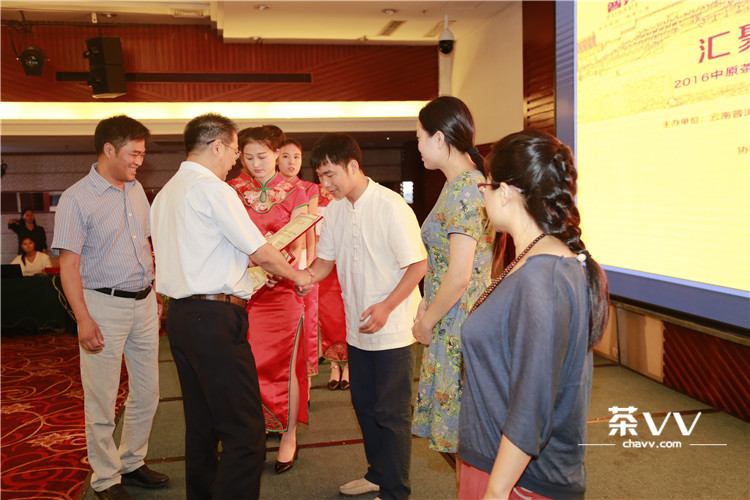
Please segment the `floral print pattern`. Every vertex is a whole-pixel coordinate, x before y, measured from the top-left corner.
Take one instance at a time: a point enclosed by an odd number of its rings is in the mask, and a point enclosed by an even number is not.
[[[448,269],[449,239],[450,234],[457,233],[468,235],[477,241],[470,283],[461,298],[438,324],[433,328],[433,338],[430,346],[425,348],[422,361],[419,388],[417,394],[412,427],[412,432],[416,435],[429,438],[429,447],[436,451],[453,453],[458,451],[458,417],[462,387],[463,364],[460,337],[460,329],[472,305],[490,282],[493,235],[477,184],[486,180],[480,171],[465,171],[443,187],[438,200],[422,226],[422,236],[428,255],[428,268],[424,283],[424,301],[428,308]]]

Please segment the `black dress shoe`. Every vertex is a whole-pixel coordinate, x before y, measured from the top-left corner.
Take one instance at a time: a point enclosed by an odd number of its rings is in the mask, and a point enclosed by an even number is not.
[[[122,485],[118,483],[104,490],[100,491],[94,491],[97,498],[107,500],[131,500],[131,497]]]
[[[335,380],[329,380],[327,387],[330,390],[336,390],[339,386],[340,382],[339,381],[334,379]]]
[[[150,469],[145,464],[137,469],[129,473],[121,474],[123,484],[132,484],[147,488],[159,488],[167,485],[170,477],[165,474],[159,473]]]
[[[287,462],[279,462],[278,459],[275,463],[275,473],[280,474],[289,470],[292,468],[298,456],[298,449],[296,447],[294,455],[291,461]]]
[[[342,390],[348,390],[350,387],[350,382],[347,380],[341,380],[340,383],[339,388]]]

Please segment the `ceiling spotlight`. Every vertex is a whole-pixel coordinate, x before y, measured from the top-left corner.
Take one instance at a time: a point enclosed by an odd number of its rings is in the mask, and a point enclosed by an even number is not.
[[[42,76],[44,64],[48,59],[40,47],[30,46],[22,51],[18,58],[19,59],[27,76]]]
[[[392,15],[399,11],[397,9],[387,8],[385,9],[383,9],[382,12],[387,15]]]
[[[253,6],[255,9],[261,11],[270,10],[270,6],[262,4],[261,4]]]

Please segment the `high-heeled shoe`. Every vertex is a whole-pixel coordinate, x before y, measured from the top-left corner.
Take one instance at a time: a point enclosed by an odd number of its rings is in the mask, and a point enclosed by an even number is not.
[[[299,449],[295,447],[295,451],[292,460],[288,462],[279,462],[278,459],[275,463],[275,474],[280,474],[289,470],[292,468],[298,456]]]
[[[339,388],[342,390],[347,390],[350,388],[348,364],[346,364],[341,370],[341,374]],[[346,376],[344,379],[344,374],[346,374]]]
[[[330,379],[327,385],[327,388],[332,391],[337,389],[340,385],[341,381],[341,370],[339,367],[339,375],[337,379]],[[333,373],[333,367],[332,369],[332,375]],[[339,365],[334,365],[337,366]]]

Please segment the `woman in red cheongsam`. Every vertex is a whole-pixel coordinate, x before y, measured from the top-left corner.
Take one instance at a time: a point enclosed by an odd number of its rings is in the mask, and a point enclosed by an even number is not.
[[[318,317],[323,357],[331,361],[331,376],[327,386],[331,390],[340,389],[345,390],[349,388],[349,378],[348,353],[346,339],[346,321],[340,285],[337,278],[335,269],[323,280],[319,284],[319,303],[326,306],[320,307]],[[325,209],[334,198],[324,187],[319,186],[320,192],[318,207],[318,214],[325,217]],[[321,223],[316,226],[318,233]]]
[[[266,429],[271,432],[283,432],[275,467],[276,474],[285,472],[293,466],[297,453],[296,432],[297,422],[308,423],[307,403],[308,399],[306,365],[304,353],[302,298],[297,296],[292,283],[282,280],[273,287],[259,290],[248,303],[247,309],[249,321],[248,339],[255,358],[263,407],[266,418]],[[239,134],[239,147],[241,151],[242,174],[228,183],[237,191],[251,219],[264,235],[275,233],[295,216],[307,212],[307,195],[299,185],[288,181],[276,171],[276,163],[284,137],[277,126],[261,126],[242,130]],[[298,263],[304,242],[300,237],[288,250]]]
[[[304,189],[308,200],[307,213],[317,215],[319,189],[317,184],[300,179],[298,175],[302,164],[302,146],[298,141],[292,138],[287,138],[282,144],[278,161],[278,171],[289,182],[296,183]],[[311,379],[318,371],[318,284],[315,284],[310,292],[303,297],[304,309],[305,355],[307,363],[308,387],[308,400]],[[300,268],[309,266],[315,258],[315,228],[311,228],[306,233],[304,247],[300,261]]]

